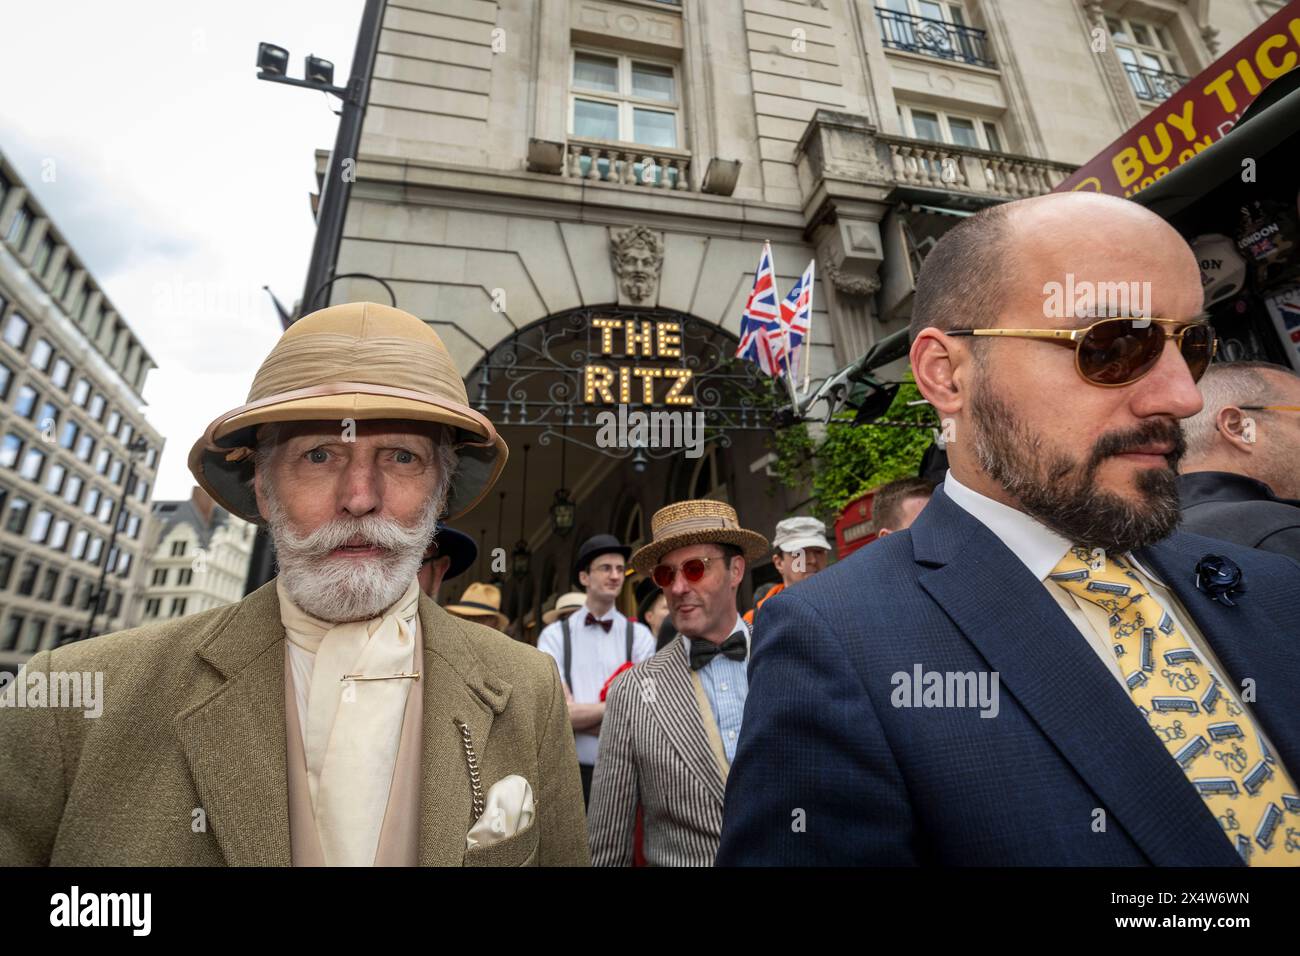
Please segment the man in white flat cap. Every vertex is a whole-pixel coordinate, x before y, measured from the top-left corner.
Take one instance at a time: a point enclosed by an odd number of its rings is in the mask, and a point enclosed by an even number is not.
[[[454,519],[483,498],[501,473],[508,450],[490,422],[468,405],[463,382],[440,338],[421,319],[393,308],[357,302],[326,308],[293,323],[258,370],[246,403],[214,420],[190,452],[189,465],[200,485],[234,515],[268,524],[279,560],[279,577],[233,605],[38,653],[10,688],[10,695],[61,672],[104,674],[102,715],[91,721],[72,709],[0,707],[0,865],[576,865],[588,862],[580,781],[563,690],[551,660],[489,628],[454,618],[420,591],[416,575],[444,510]]]
[[[812,516],[794,516],[778,522],[772,542],[772,563],[781,576],[781,582],[773,585],[751,610],[744,615],[745,622],[752,628],[759,610],[765,602],[788,587],[806,579],[826,567],[830,548],[824,523]]]

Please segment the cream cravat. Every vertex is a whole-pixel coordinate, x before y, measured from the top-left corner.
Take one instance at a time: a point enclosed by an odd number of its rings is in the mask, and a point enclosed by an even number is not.
[[[372,866],[390,791],[407,697],[414,681],[392,676],[415,672],[413,632],[418,625],[418,584],[413,581],[401,598],[382,617],[360,622],[330,625],[303,613],[280,589],[282,621],[291,642],[315,654],[307,705],[305,760],[315,821],[326,866]],[[345,674],[390,679],[342,681]]]

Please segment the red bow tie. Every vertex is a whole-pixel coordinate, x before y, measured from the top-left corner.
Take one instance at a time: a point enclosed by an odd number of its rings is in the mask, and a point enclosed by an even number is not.
[[[609,633],[613,623],[612,619],[604,620],[600,620],[596,618],[588,611],[585,621],[586,626],[596,625],[601,627],[605,633]]]

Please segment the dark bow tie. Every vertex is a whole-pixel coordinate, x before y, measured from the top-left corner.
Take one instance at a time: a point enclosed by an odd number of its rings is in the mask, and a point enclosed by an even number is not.
[[[599,626],[603,629],[605,633],[609,633],[613,623],[613,619],[601,620],[597,619],[588,611],[585,621],[585,626],[590,626],[594,625]]]
[[[729,636],[721,645],[702,639],[690,639],[690,665],[693,670],[699,670],[708,664],[719,652],[732,660],[743,661],[747,658],[747,645],[744,633],[737,631]]]

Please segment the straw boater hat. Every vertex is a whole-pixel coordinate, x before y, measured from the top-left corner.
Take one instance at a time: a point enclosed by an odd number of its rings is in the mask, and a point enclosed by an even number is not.
[[[509,618],[500,611],[501,601],[501,590],[494,585],[476,582],[469,585],[456,603],[447,605],[444,610],[463,618],[480,621],[484,618],[492,619],[496,628],[503,631],[509,624]]]
[[[388,419],[445,424],[452,429],[459,462],[449,492],[446,518],[451,519],[467,511],[491,489],[505,465],[508,449],[487,418],[469,406],[464,382],[444,344],[429,325],[407,312],[374,303],[350,303],[319,310],[293,323],[280,338],[255,375],[245,404],[214,419],[189,454],[188,465],[198,482],[219,504],[245,520],[263,523],[250,484],[256,428],[266,423]]]
[[[652,541],[632,555],[630,564],[638,573],[649,574],[664,554],[685,546],[704,543],[729,544],[738,547],[747,561],[755,561],[767,553],[769,543],[763,535],[740,527],[735,510],[725,503],[706,499],[680,502],[668,505],[658,510],[652,517]]]
[[[543,611],[542,617],[543,623],[549,625],[559,618],[573,612],[585,605],[586,595],[582,592],[567,592],[559,597],[556,601],[554,608]]]

